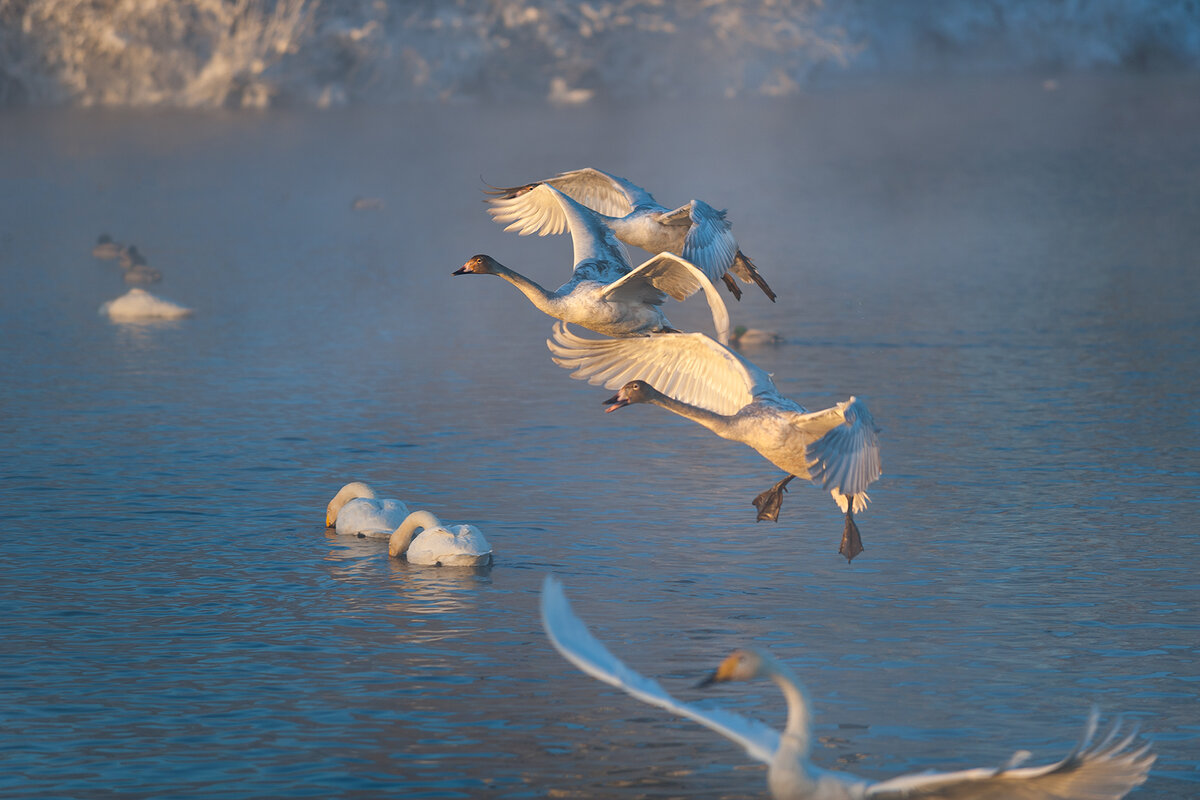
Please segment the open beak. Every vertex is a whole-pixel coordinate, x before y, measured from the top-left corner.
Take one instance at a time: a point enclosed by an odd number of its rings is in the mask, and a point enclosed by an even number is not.
[[[607,413],[620,409],[630,404],[628,400],[624,399],[618,394],[602,402],[604,405],[609,406],[604,412]]]

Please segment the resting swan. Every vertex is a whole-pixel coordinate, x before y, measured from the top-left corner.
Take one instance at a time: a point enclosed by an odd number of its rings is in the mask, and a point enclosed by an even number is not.
[[[674,330],[660,308],[667,295],[681,301],[702,289],[708,301],[719,341],[727,341],[729,336],[729,317],[727,309],[709,278],[691,262],[671,252],[662,252],[631,270],[625,250],[595,212],[550,186],[542,184],[527,192],[538,197],[548,206],[558,209],[559,231],[565,226],[571,230],[574,249],[574,271],[571,279],[553,292],[483,254],[474,256],[452,275],[489,274],[498,276],[516,286],[538,309],[551,316],[607,335],[628,336]]]
[[[714,282],[721,279],[737,300],[743,294],[730,273],[758,285],[772,302],[777,298],[750,260],[740,250],[724,213],[697,199],[672,211],[659,204],[647,191],[625,179],[591,168],[564,172],[547,180],[509,188],[494,187],[485,193],[491,195],[489,213],[500,223],[510,223],[505,230],[518,230],[522,236],[535,232],[542,235],[562,233],[564,226],[562,211],[544,194],[536,191],[538,186],[549,185],[597,212],[601,221],[610,228],[621,241],[654,253],[664,251],[675,252],[696,265]]]
[[[388,539],[409,514],[407,507],[399,500],[378,498],[374,490],[365,483],[357,481],[344,485],[327,505],[326,527],[335,527],[336,533],[342,535],[356,535],[363,538],[377,538]]]
[[[1060,762],[1043,766],[1019,767],[1031,754],[1019,750],[1004,766],[905,775],[875,783],[850,775],[821,769],[810,763],[811,713],[805,692],[790,669],[764,652],[750,649],[735,650],[701,685],[768,677],[782,690],[787,707],[787,721],[782,734],[764,724],[727,711],[697,707],[674,698],[657,683],[629,669],[599,642],[572,610],[559,581],[548,575],[543,584],[541,607],[543,626],[557,651],[582,671],[645,702],[697,722],[742,746],[750,757],[768,765],[767,781],[771,796],[776,800],[1117,800],[1144,781],[1156,757],[1149,752],[1149,744],[1137,745],[1136,732],[1121,739],[1117,725],[1100,741],[1094,741],[1098,715],[1093,709],[1080,744]]]
[[[486,566],[492,562],[492,551],[490,545],[479,529],[472,525],[462,525],[451,528],[444,527],[436,516],[426,510],[417,510],[408,515],[389,538],[389,555],[393,557],[404,556],[411,563],[421,565],[452,566]]]
[[[573,370],[572,377],[621,390],[606,402],[610,412],[634,403],[652,403],[701,424],[719,436],[748,445],[789,475],[754,499],[759,520],[777,520],[786,485],[795,477],[807,478],[829,490],[846,517],[839,553],[851,560],[864,550],[853,514],[865,510],[868,500],[865,489],[881,475],[877,429],[865,404],[853,397],[828,409],[811,412],[779,393],[769,375],[740,354],[699,333],[683,333],[641,338],[596,340],[578,337],[559,322],[547,343],[556,364]]]

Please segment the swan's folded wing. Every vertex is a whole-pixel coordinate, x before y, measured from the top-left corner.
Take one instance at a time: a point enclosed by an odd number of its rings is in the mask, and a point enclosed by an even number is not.
[[[752,758],[769,764],[778,747],[779,737],[777,732],[763,724],[720,709],[700,708],[680,701],[670,695],[656,682],[627,667],[593,636],[585,624],[574,614],[558,580],[548,575],[543,584],[541,603],[543,625],[555,648],[569,661],[588,675],[622,690],[640,700],[697,722],[741,745]]]
[[[862,495],[881,474],[881,463],[879,451],[878,430],[865,404],[856,398],[852,398],[831,408],[807,414],[797,420],[796,424],[810,430],[815,427],[818,433],[826,423],[830,426],[826,432],[808,445],[806,452],[812,481],[826,489],[835,489],[844,495]]]
[[[537,191],[538,187],[548,184],[592,210],[608,217],[623,217],[630,213],[636,204],[655,201],[644,190],[624,180],[590,168],[560,174],[554,178],[525,186],[496,190],[488,193],[495,195],[487,201],[490,205],[488,211],[500,224],[509,223],[505,230],[516,230],[521,235],[536,233],[542,236],[563,233],[567,228],[567,223],[560,207],[550,200],[546,194]]]
[[[705,273],[684,258],[668,252],[663,252],[651,258],[606,288],[602,294],[616,300],[625,300],[641,302],[655,302],[652,298],[652,292],[664,292],[677,300],[682,301],[699,290],[703,290],[711,310],[718,342],[728,344],[730,324],[728,310],[712,282]]]
[[[1136,732],[1122,738],[1119,734],[1119,725],[1115,725],[1101,742],[1092,743],[1097,717],[1093,710],[1081,744],[1059,763],[1038,767],[1003,767],[996,769],[980,768],[947,773],[931,773],[903,776],[872,785],[865,794],[869,800],[1117,800],[1145,781],[1149,770],[1156,757],[1149,752],[1149,745],[1137,743]]]
[[[610,339],[588,339],[576,335],[560,322],[555,325],[552,338],[546,341],[555,363],[572,371],[572,377],[615,390],[632,380],[642,380],[672,398],[724,415],[732,415],[753,401],[757,394],[776,391],[773,384],[765,372],[728,348],[699,333],[664,333],[651,336]]]
[[[731,227],[725,218],[725,214],[698,200],[692,200],[690,214],[691,226],[685,239],[682,256],[695,264],[713,281],[719,280],[729,271],[738,249],[736,240],[731,231]]]

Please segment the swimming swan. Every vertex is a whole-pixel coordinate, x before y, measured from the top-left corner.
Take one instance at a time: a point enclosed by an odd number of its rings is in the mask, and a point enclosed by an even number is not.
[[[157,296],[139,288],[132,288],[123,295],[100,306],[99,313],[107,316],[114,321],[123,322],[175,319],[191,316],[192,310],[172,301]]]
[[[626,336],[674,330],[660,308],[667,295],[681,301],[702,289],[708,301],[719,341],[727,341],[729,336],[729,317],[727,309],[709,278],[691,262],[671,252],[662,252],[631,270],[625,249],[601,222],[597,214],[551,186],[539,185],[527,193],[544,198],[545,205],[557,208],[560,222],[571,230],[574,248],[574,271],[571,279],[553,292],[483,254],[474,256],[452,275],[487,274],[496,275],[513,284],[539,309],[550,316],[608,335]]]
[[[538,186],[549,185],[600,214],[600,219],[625,243],[653,253],[668,251],[676,253],[696,265],[714,282],[721,279],[737,300],[743,294],[730,273],[758,285],[772,302],[777,298],[750,260],[740,250],[724,213],[697,199],[672,211],[661,205],[645,190],[625,179],[591,168],[561,173],[553,178],[517,187],[494,187],[484,192],[491,195],[489,213],[500,223],[510,223],[505,230],[518,230],[521,235],[536,233],[542,235],[562,233],[565,225],[561,210],[547,195],[534,191]]]
[[[846,516],[839,552],[850,561],[864,549],[853,514],[865,510],[868,500],[865,489],[881,475],[877,429],[865,404],[853,397],[828,409],[811,412],[779,393],[768,373],[734,351],[699,333],[677,333],[653,337],[595,340],[578,337],[559,322],[547,343],[556,364],[573,370],[572,377],[621,390],[605,402],[610,412],[634,403],[652,403],[700,424],[719,436],[748,445],[789,475],[754,499],[759,520],[777,520],[786,485],[795,477],[807,478],[829,491]]]
[[[451,528],[444,527],[436,516],[426,510],[417,510],[408,515],[389,538],[389,555],[393,557],[405,556],[410,563],[421,565],[452,566],[486,566],[492,562],[492,548],[480,530],[473,525],[462,525]]]
[[[399,500],[378,498],[374,490],[365,483],[356,481],[344,485],[327,505],[326,527],[335,527],[336,533],[342,535],[356,535],[360,537],[388,539],[409,514],[408,508]]]
[[[764,724],[724,710],[697,707],[673,698],[659,684],[629,669],[599,642],[572,610],[559,581],[548,575],[544,581],[541,599],[542,624],[553,644],[562,656],[584,672],[645,702],[697,722],[742,746],[750,757],[768,765],[768,788],[774,800],[1117,800],[1144,781],[1155,758],[1147,744],[1138,746],[1135,733],[1120,738],[1117,725],[1100,741],[1094,741],[1098,714],[1093,710],[1079,745],[1060,762],[1043,766],[1019,767],[1031,754],[1019,750],[1004,766],[905,775],[875,783],[847,774],[823,770],[810,763],[811,713],[805,693],[792,671],[765,652],[747,649],[733,651],[701,685],[761,677],[770,679],[782,690],[787,706],[787,721],[782,734]]]

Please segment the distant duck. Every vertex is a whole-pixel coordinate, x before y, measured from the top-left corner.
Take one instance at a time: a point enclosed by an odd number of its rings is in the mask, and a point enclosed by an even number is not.
[[[126,247],[122,247],[119,253],[119,263],[122,269],[128,270],[140,266],[148,266],[148,263],[143,255],[134,244]]]
[[[758,520],[777,521],[787,484],[796,477],[809,479],[831,493],[846,519],[839,552],[850,561],[864,549],[853,515],[865,510],[868,500],[866,488],[882,474],[877,429],[865,403],[853,397],[828,409],[811,412],[778,391],[769,374],[733,350],[699,333],[678,333],[652,337],[595,340],[577,336],[559,322],[547,343],[556,364],[573,370],[572,377],[619,389],[606,403],[610,412],[634,403],[651,403],[698,423],[723,438],[746,444],[788,475],[754,499]]]
[[[540,186],[549,185],[599,214],[601,220],[622,242],[653,253],[674,252],[697,266],[714,282],[722,280],[737,300],[743,293],[732,276],[757,284],[772,302],[777,298],[753,263],[741,252],[724,213],[698,199],[673,210],[659,204],[649,192],[627,180],[593,168],[586,168],[562,173],[555,177],[515,187],[495,187],[485,192],[491,196],[489,212],[500,224],[509,223],[505,230],[518,230],[521,235],[536,233],[543,236],[562,232],[566,226],[561,208],[548,195],[534,191]]]
[[[399,500],[378,498],[374,490],[364,482],[354,481],[343,486],[327,505],[325,522],[327,527],[334,527],[338,535],[356,535],[363,538],[389,539],[409,514],[407,506]]]
[[[404,557],[411,564],[434,566],[485,566],[492,563],[492,549],[481,531],[473,525],[445,526],[430,511],[418,510],[408,515],[389,538],[389,555],[393,557]]]
[[[786,341],[775,332],[740,326],[735,327],[730,340],[731,346],[754,346],[779,344]]]
[[[729,328],[728,311],[710,279],[692,263],[674,253],[662,252],[631,270],[624,248],[595,212],[548,184],[533,186],[525,195],[541,198],[542,207],[557,209],[558,230],[570,228],[574,247],[573,277],[555,291],[549,291],[530,279],[501,264],[489,255],[477,254],[452,274],[487,274],[499,276],[515,286],[541,311],[560,320],[574,323],[593,331],[614,336],[627,336],[674,331],[660,307],[668,294],[681,301],[697,291],[703,291],[709,304],[718,339],[727,341]]]
[[[116,242],[107,234],[101,234],[92,250],[92,254],[95,258],[103,260],[114,260],[119,258],[124,250],[124,246]]]
[[[105,303],[99,309],[100,314],[106,315],[115,321],[144,321],[177,319],[191,315],[194,311],[172,301],[158,297],[140,288],[133,288],[120,297]]]

